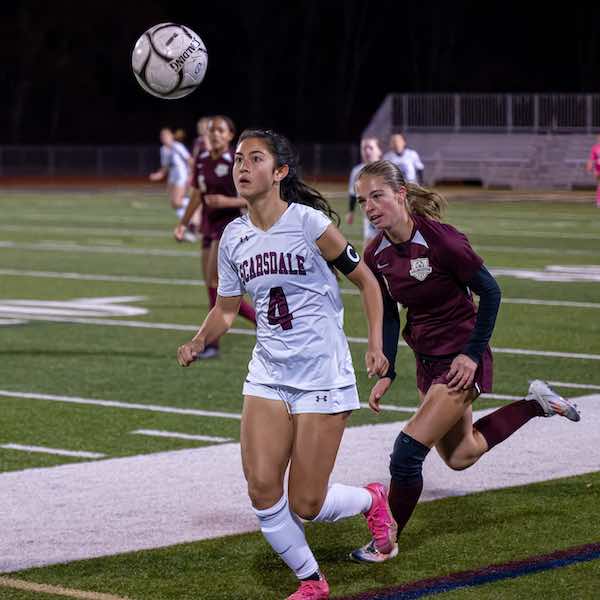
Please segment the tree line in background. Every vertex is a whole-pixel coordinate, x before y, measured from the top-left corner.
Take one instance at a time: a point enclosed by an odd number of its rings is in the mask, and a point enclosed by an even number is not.
[[[279,128],[295,139],[324,141],[356,139],[388,91],[593,91],[599,89],[597,71],[599,49],[592,20],[584,9],[575,7],[561,20],[560,43],[535,9],[517,6],[490,7],[471,2],[416,6],[395,2],[297,0],[285,3],[268,0],[251,4],[233,1],[211,5],[174,7],[169,1],[149,0],[141,4],[104,2],[86,6],[70,2],[24,1],[0,7],[0,48],[3,58],[0,122],[0,143],[135,143],[153,141],[161,124],[191,127],[198,116],[220,112],[231,115],[240,126],[266,126]],[[167,20],[191,25],[203,38],[210,52],[207,76],[200,88],[186,99],[167,101],[148,96],[138,87],[130,71],[130,55],[134,42],[147,27]]]

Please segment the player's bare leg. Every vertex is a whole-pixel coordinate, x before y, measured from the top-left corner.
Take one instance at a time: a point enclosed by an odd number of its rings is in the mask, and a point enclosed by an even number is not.
[[[365,516],[372,535],[371,542],[351,555],[357,560],[372,562],[380,562],[394,556],[397,549],[395,542],[396,526],[391,516],[387,501],[387,491],[381,483],[372,483],[364,488],[339,484],[328,485],[341,440],[350,412],[333,414],[304,413],[294,416],[295,432],[289,478],[289,494],[292,510],[305,519],[324,522],[334,522],[338,520],[360,514]]]
[[[265,509],[275,504],[283,495],[284,476],[290,459],[293,441],[293,422],[283,402],[251,396],[245,396],[241,424],[240,441],[244,474],[248,483],[248,493],[255,509]]]
[[[292,510],[302,518],[310,520],[315,519],[319,513],[327,494],[329,478],[333,468],[342,437],[350,411],[334,414],[320,414],[306,413],[293,416],[295,426],[294,441],[291,460],[288,491]]]
[[[216,265],[218,249],[218,242],[213,241],[209,247],[202,247],[201,256],[202,273],[206,288],[209,302],[209,309],[215,305],[217,296],[217,288],[218,282]],[[203,360],[219,357],[219,342],[217,340],[206,346],[203,352],[199,354],[198,359]]]
[[[284,492],[284,478],[294,442],[294,424],[283,401],[266,399],[254,396],[245,396],[242,417],[241,442],[243,470],[248,484],[248,492],[265,538],[276,552],[301,581],[299,591],[289,597],[324,599],[330,597],[327,583],[320,575],[318,565],[307,543],[302,522],[291,510]]]

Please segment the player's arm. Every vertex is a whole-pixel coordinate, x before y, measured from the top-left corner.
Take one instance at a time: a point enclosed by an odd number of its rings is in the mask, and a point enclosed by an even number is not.
[[[363,309],[367,317],[368,327],[368,350],[365,358],[368,373],[370,377],[376,374],[382,376],[388,371],[388,362],[383,353],[382,330],[383,306],[380,288],[373,274],[366,266],[356,251],[346,240],[339,230],[333,225],[329,225],[325,231],[318,239],[316,243],[322,255],[327,261],[341,272],[355,285],[359,288],[363,305]]]
[[[154,172],[150,173],[149,178],[152,181],[159,181],[163,180],[166,176],[168,172],[168,168],[166,167],[161,167],[161,168]]]
[[[206,205],[215,208],[225,209],[228,208],[246,208],[247,206],[246,200],[240,197],[231,197],[220,194],[205,194],[204,199]]]
[[[202,195],[199,189],[191,186],[190,191],[190,200],[183,215],[174,230],[174,236],[176,240],[180,241],[182,240],[193,214],[198,208],[201,205]]]
[[[415,167],[416,171],[417,181],[419,185],[423,185],[424,181],[424,165],[421,160],[417,152],[415,150]]]
[[[230,329],[239,311],[242,296],[236,296],[226,297],[218,295],[215,306],[211,309],[197,333],[191,341],[179,347],[177,353],[177,359],[180,365],[184,367],[188,366],[196,359],[197,355],[203,351],[208,344],[217,340]]]

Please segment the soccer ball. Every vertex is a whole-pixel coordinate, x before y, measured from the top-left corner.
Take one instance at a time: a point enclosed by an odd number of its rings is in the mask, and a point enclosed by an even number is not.
[[[138,39],[133,50],[131,59],[133,72],[140,86],[151,95],[166,99],[174,99],[183,97],[191,93],[202,81],[205,75],[208,59],[207,50],[201,38],[188,27],[172,23],[162,23],[150,28]]]

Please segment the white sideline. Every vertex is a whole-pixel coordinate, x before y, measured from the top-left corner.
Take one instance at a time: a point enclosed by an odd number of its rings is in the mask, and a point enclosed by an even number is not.
[[[138,435],[142,435],[152,437],[158,437],[180,439],[194,441],[204,441],[220,443],[228,442],[232,442],[232,439],[223,437],[183,433],[158,430],[139,429],[130,432],[131,434]]]
[[[200,448],[0,474],[0,573],[69,561],[153,548],[257,530],[257,523],[247,498],[246,484],[243,480],[239,444],[225,444]],[[471,468],[460,473],[449,470],[434,451],[425,462],[424,501],[598,471],[600,467],[599,421],[600,417],[600,395],[578,398],[583,420],[576,424],[558,417],[534,419]],[[359,485],[375,480],[388,481],[389,453],[402,423],[351,428],[346,431],[331,481]],[[476,418],[489,411],[479,411]]]
[[[117,282],[118,283],[135,283],[161,285],[188,286],[200,287],[205,285],[204,280],[136,276],[131,276],[100,274],[89,274],[73,272],[57,272],[9,269],[0,269],[0,275],[42,278],[51,278],[71,280]],[[600,303],[522,298],[502,298],[501,302],[505,304],[518,304],[563,307],[600,309]],[[347,295],[360,295],[359,291],[354,288],[341,288],[341,293]],[[491,269],[493,274],[495,269]]]
[[[9,443],[0,445],[0,448],[19,451],[49,454],[70,457],[74,457],[89,458],[93,459],[98,458],[102,458],[106,455],[102,453],[83,451],[74,451],[38,446]]]
[[[241,414],[234,413],[185,408],[181,408],[169,406],[142,404],[96,399],[92,399],[76,397],[35,393],[29,393],[5,390],[0,390],[0,397],[18,398],[42,400],[86,405],[90,405],[135,410],[141,410],[155,412],[211,417],[215,417],[240,420]]]
[[[14,316],[34,320],[49,322],[73,323],[91,325],[126,327],[148,329],[183,331],[197,331],[198,325],[162,323],[106,319],[84,318],[69,318],[20,314],[13,314],[8,311],[0,314],[4,317],[9,318]],[[567,358],[582,360],[600,360],[600,354],[592,354],[535,350],[512,348],[492,347],[493,352],[499,353],[532,356]],[[232,328],[228,333],[233,334],[254,336],[256,330]],[[351,343],[363,344],[367,343],[367,338],[347,336],[347,340]],[[398,347],[407,347],[406,343],[400,341]]]

